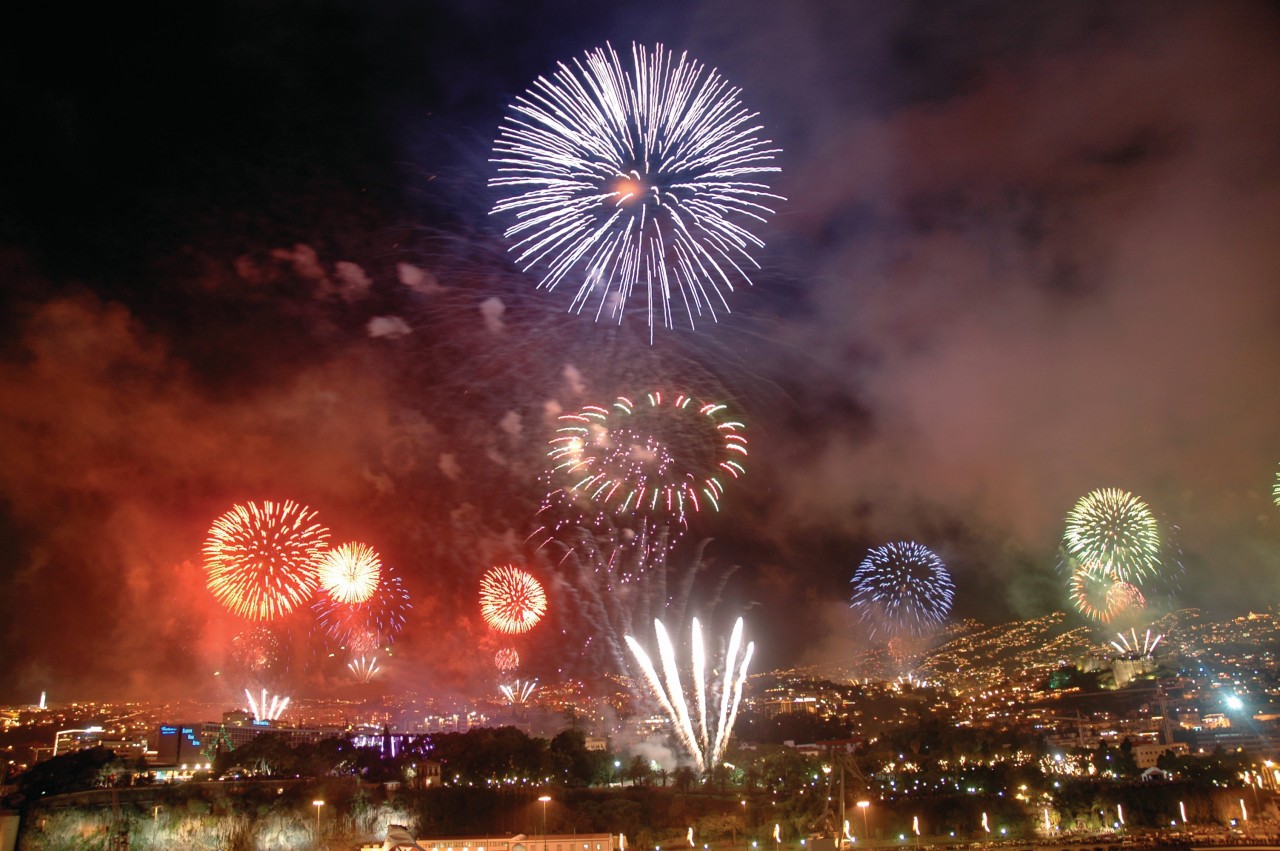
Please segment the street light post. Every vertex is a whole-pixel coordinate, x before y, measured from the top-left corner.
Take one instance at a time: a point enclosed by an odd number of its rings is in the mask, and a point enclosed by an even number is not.
[[[321,810],[325,802],[322,800],[313,800],[313,804],[316,808],[316,844],[319,845],[320,839],[321,815]]]
[[[868,800],[857,801],[856,806],[862,811],[864,822],[864,835],[869,843],[868,811],[870,804]]]
[[[538,799],[542,806],[542,827],[543,851],[546,851],[547,847],[546,809],[547,803],[551,801],[550,795],[541,795]]]

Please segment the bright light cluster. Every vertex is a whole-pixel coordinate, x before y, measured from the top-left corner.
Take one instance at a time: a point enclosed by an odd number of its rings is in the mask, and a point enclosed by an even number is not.
[[[707,661],[700,622],[694,617],[691,630],[692,681],[694,700],[692,711],[687,702],[675,652],[665,627],[659,619],[654,621],[663,673],[661,678],[647,653],[631,635],[625,636],[625,641],[635,657],[653,694],[675,727],[678,739],[692,757],[699,772],[706,772],[721,762],[735,721],[755,643],[750,641],[741,655],[744,623],[742,618],[737,619],[730,637],[726,654],[722,661],[723,675],[718,684],[719,711],[709,718],[709,706],[714,711],[716,682],[708,683]]]

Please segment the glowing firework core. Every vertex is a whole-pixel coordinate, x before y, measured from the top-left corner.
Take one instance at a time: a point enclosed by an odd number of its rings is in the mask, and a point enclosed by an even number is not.
[[[652,692],[675,727],[678,739],[694,759],[698,772],[705,772],[715,767],[722,758],[737,715],[750,660],[754,652],[754,642],[748,643],[739,663],[738,657],[744,626],[742,618],[737,620],[731,634],[725,659],[723,677],[719,684],[719,713],[708,720],[708,702],[715,703],[715,697],[708,688],[706,659],[700,623],[695,617],[692,622],[692,676],[695,702],[692,714],[687,703],[673,646],[661,621],[654,621],[663,671],[661,679],[648,654],[631,635],[625,636],[625,640],[635,657]]]
[[[506,634],[517,634],[529,631],[541,619],[547,608],[547,599],[541,584],[530,574],[512,566],[493,567],[482,576],[480,600],[482,617],[491,628]]]
[[[381,560],[374,550],[362,543],[348,543],[329,551],[320,563],[318,570],[319,583],[335,601],[351,604],[364,602],[370,599],[377,588],[381,572]]]
[[[286,614],[311,597],[317,585],[316,562],[327,548],[328,530],[314,521],[315,511],[291,502],[238,505],[214,522],[203,549],[207,575],[207,584],[217,600],[237,615],[253,621],[269,621]]]

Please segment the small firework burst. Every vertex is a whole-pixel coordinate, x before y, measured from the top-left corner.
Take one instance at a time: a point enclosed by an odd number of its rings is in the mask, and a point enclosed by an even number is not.
[[[355,542],[345,544],[328,551],[318,565],[318,578],[320,586],[336,601],[349,604],[363,603],[373,596],[378,586],[381,570],[381,559],[373,549],[364,544]]]
[[[498,671],[505,673],[516,670],[519,666],[519,653],[513,648],[502,648],[495,652],[494,663]]]
[[[882,633],[890,637],[905,635],[919,636],[930,632],[944,623],[950,612],[954,595],[954,585],[942,561],[929,549],[915,542],[896,542],[872,549],[855,572],[851,580],[854,590],[850,605],[871,628],[873,634]]]
[[[529,573],[512,565],[490,568],[481,579],[480,604],[482,617],[491,628],[505,634],[520,634],[528,631],[535,626],[547,610],[547,599],[541,584]]]

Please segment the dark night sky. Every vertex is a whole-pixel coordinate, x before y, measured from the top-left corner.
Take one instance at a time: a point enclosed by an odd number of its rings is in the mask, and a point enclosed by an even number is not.
[[[473,611],[477,577],[490,564],[517,559],[551,573],[526,547],[552,413],[662,383],[730,400],[752,429],[752,463],[716,518],[699,518],[675,559],[689,561],[700,538],[715,572],[737,566],[712,617],[719,625],[745,610],[763,667],[844,656],[867,643],[847,607],[848,579],[870,545],[914,537],[943,556],[957,585],[955,616],[991,619],[1032,616],[1067,606],[1054,557],[1065,513],[1084,492],[1109,485],[1137,492],[1178,532],[1185,572],[1175,604],[1232,613],[1272,605],[1280,591],[1280,513],[1271,500],[1280,435],[1280,11],[1267,3],[961,2],[388,3],[245,1],[201,8],[48,10],[0,47],[7,155],[0,161],[0,272],[6,308],[0,358],[0,701],[217,693],[216,671],[235,627],[204,591],[199,551],[210,521],[237,500],[294,498],[317,508],[338,540],[368,540],[404,573],[416,606],[387,681],[441,691],[489,689],[492,642]],[[717,327],[661,334],[651,347],[639,322],[615,330],[563,312],[565,301],[514,270],[490,210],[490,147],[506,105],[536,77],[606,41],[683,49],[727,76],[782,150],[779,213],[759,229],[761,271]],[[524,646],[531,672],[584,671],[559,629],[582,630],[568,604]],[[330,671],[291,683],[301,693],[344,688]]]

